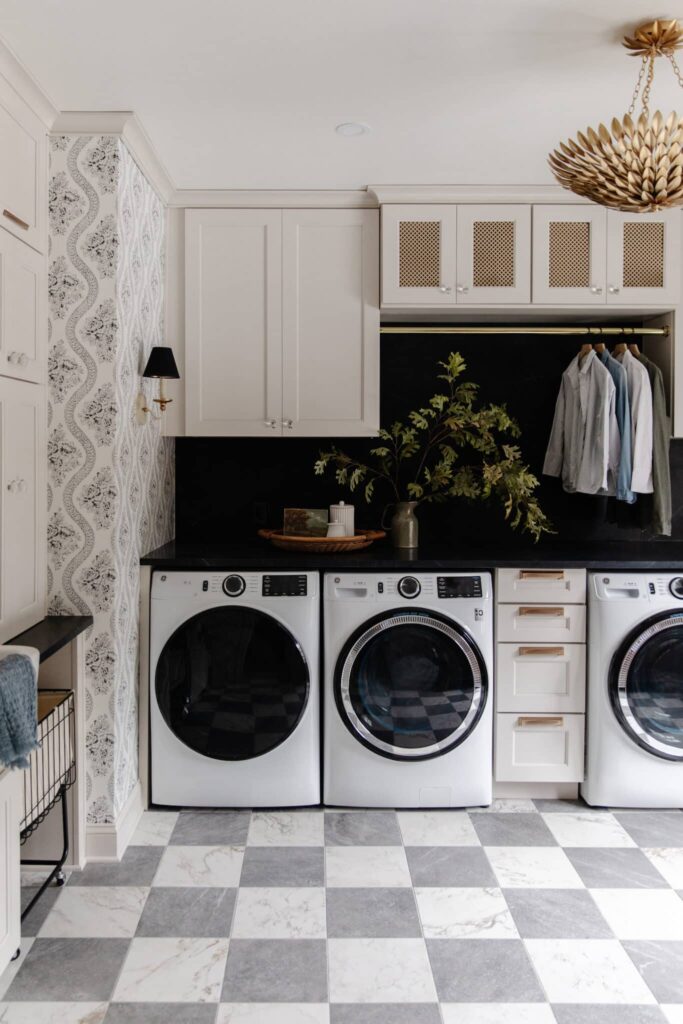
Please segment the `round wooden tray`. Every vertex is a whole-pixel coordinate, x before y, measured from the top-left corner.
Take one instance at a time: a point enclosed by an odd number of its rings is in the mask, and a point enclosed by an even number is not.
[[[368,547],[376,540],[382,539],[387,535],[381,530],[357,530],[354,537],[314,537],[285,534],[279,531],[270,529],[262,529],[257,532],[261,537],[271,542],[274,546],[285,550],[305,552],[313,554],[340,553],[360,550]]]

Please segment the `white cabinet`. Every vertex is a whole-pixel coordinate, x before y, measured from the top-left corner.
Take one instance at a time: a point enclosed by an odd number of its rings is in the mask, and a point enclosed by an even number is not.
[[[496,780],[500,782],[574,782],[583,780],[585,716],[581,714],[555,715],[523,715],[498,713],[496,717],[495,743],[496,751]]]
[[[23,772],[4,770],[0,769],[0,976],[20,946],[20,903],[21,899],[20,878],[20,853],[19,830],[23,809]]]
[[[0,375],[40,383],[44,381],[46,368],[47,292],[45,257],[4,230],[0,230]]]
[[[533,303],[561,304],[604,305],[606,300],[606,238],[607,210],[593,205],[578,206],[534,206],[533,211]]]
[[[531,244],[531,207],[527,205],[463,205],[458,207],[457,237],[456,302],[462,304],[530,303]]]
[[[679,300],[681,287],[680,280],[682,271],[680,255],[681,245],[681,211],[675,210],[667,212],[640,215],[609,211],[607,217],[607,300],[608,304],[674,303]]]
[[[379,426],[379,385],[378,213],[371,210],[188,210],[186,214],[186,434],[204,436],[342,436],[375,434]]]
[[[47,247],[47,138],[45,126],[10,86],[0,77],[0,224],[21,239],[38,250],[45,252]]]
[[[382,303],[410,305],[451,305],[455,302],[456,272],[456,246],[457,206],[405,205],[387,205],[382,208]]]
[[[46,441],[46,394],[43,386],[0,378],[0,641],[7,640],[42,619],[45,615],[46,569],[46,472],[47,466]]]

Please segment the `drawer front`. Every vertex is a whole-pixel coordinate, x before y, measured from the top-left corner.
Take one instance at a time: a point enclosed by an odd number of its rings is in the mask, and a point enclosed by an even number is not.
[[[525,605],[499,604],[497,608],[497,641],[504,642],[536,644],[563,643],[584,643],[586,627],[586,609],[584,605],[557,605],[537,604]]]
[[[586,603],[586,569],[534,569],[514,568],[512,569],[498,569],[496,579],[496,597],[499,602],[518,603]]]
[[[585,716],[577,714],[563,715],[524,715],[499,713],[496,717],[495,777],[497,781],[542,782],[578,782],[583,781]]]
[[[569,644],[553,645],[540,643],[528,644],[498,643],[497,648],[496,683],[497,707],[498,712],[543,712],[582,713],[585,709],[586,649],[584,644]]]

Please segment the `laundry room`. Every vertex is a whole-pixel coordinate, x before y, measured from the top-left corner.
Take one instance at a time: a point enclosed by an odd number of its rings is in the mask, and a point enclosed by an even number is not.
[[[0,0],[0,649],[0,1023],[9,1024],[644,1024],[683,1024],[683,118],[679,118],[683,22],[632,1],[447,5],[439,1],[205,3],[190,11],[175,0],[120,1],[115,12],[81,1]]]

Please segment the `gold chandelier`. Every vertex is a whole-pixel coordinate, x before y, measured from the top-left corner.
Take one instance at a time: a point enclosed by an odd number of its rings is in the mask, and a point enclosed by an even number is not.
[[[611,123],[611,133],[603,123],[595,130],[591,128],[562,144],[548,156],[553,175],[563,187],[602,206],[632,212],[650,212],[683,205],[683,121],[675,111],[665,117],[658,111],[650,118],[649,104],[656,57],[664,57],[670,62],[679,85],[683,86],[683,78],[674,54],[683,44],[683,30],[677,20],[656,20],[637,27],[632,37],[625,36],[622,44],[634,55],[642,60],[630,107],[621,121],[614,117]],[[635,109],[640,94],[641,112],[635,121]]]

